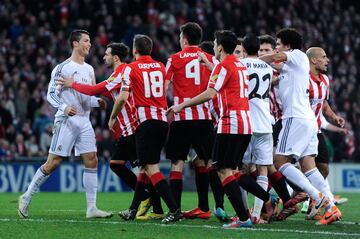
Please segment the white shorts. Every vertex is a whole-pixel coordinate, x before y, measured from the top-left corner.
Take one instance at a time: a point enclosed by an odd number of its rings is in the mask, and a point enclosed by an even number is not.
[[[318,145],[317,132],[317,125],[316,121],[306,119],[298,118],[287,118],[282,120],[282,128],[279,135],[278,140],[276,154],[280,155],[289,156],[293,156],[297,160],[305,156],[312,155],[317,155],[318,151],[317,149]]]
[[[65,157],[70,156],[73,148],[75,145],[75,157],[85,153],[93,152],[97,152],[95,134],[90,121],[87,116],[79,116],[75,115],[75,116],[59,119],[55,119],[53,131],[53,135],[49,151],[49,153],[60,156]]]
[[[248,147],[244,155],[243,162],[248,164],[252,163],[258,165],[272,165],[273,163],[273,140],[272,133],[253,133]]]

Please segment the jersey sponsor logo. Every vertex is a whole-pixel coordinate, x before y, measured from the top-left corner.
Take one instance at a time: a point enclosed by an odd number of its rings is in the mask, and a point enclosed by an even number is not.
[[[156,62],[154,63],[139,63],[138,65],[139,69],[150,69],[155,68],[159,68],[162,66],[158,63]]]

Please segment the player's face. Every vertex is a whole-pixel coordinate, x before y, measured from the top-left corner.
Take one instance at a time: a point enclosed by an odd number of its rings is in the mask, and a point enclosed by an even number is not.
[[[258,54],[259,57],[264,55],[274,53],[274,49],[272,47],[270,43],[265,43],[261,44],[259,49]]]
[[[180,39],[179,40],[181,48],[182,49],[184,49],[186,43],[186,39],[184,37],[182,31],[180,34]]]
[[[85,57],[86,56],[90,53],[89,52],[91,46],[90,39],[89,35],[85,34],[81,34],[81,37],[78,43],[78,45],[77,47],[80,54]]]
[[[113,65],[113,55],[111,53],[111,48],[107,48],[105,52],[105,54],[103,58],[104,61],[106,65],[108,65],[110,67],[114,66]]]
[[[318,71],[322,73],[326,73],[328,64],[329,64],[329,59],[326,54],[325,51],[322,50],[319,54],[317,58],[316,59],[316,63],[315,67]]]
[[[217,44],[216,39],[214,41],[214,46],[213,50],[214,48],[215,58],[218,60],[220,60],[220,48]]]
[[[288,51],[290,49],[288,45],[284,45],[281,41],[282,40],[278,38],[276,42],[276,50],[278,53],[281,52]]]
[[[237,59],[241,59],[245,58],[245,53],[244,49],[242,45],[237,45],[233,53],[236,57]]]

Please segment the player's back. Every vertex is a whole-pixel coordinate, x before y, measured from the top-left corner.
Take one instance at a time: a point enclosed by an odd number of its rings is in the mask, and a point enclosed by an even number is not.
[[[60,86],[56,85],[56,80],[62,76],[69,77],[73,77],[75,82],[83,84],[92,85],[94,77],[94,72],[93,67],[86,63],[80,64],[68,59],[55,67],[52,72],[48,92],[48,98],[53,102],[57,104],[61,104],[75,107],[78,115],[82,115],[89,116],[91,107],[91,96],[86,95],[78,92],[71,88],[63,88]],[[55,116],[58,117],[65,116],[63,108],[57,112]]]
[[[183,50],[171,56],[168,61],[166,67],[166,79],[172,81],[173,87],[174,105],[179,104],[188,99],[192,98],[206,90],[211,72],[205,65],[200,63],[198,59],[198,52],[203,52],[211,63],[215,58],[211,55],[202,51],[198,46],[188,46]],[[179,114],[175,114],[175,121],[180,120],[194,120],[211,119],[208,104],[204,102],[204,104],[186,109]]]
[[[228,55],[222,62],[217,65],[212,73],[209,84],[209,87],[213,88],[218,91],[218,101],[220,112],[220,118],[218,124],[218,133],[243,134],[252,134],[249,112],[248,89],[248,73],[245,66],[232,55]]]
[[[269,92],[273,71],[270,65],[259,59],[255,58],[246,58],[241,60],[246,67],[249,75],[249,93],[250,115],[253,131],[259,133],[268,133],[272,132],[271,121],[270,107],[269,96]]]
[[[137,111],[140,122],[142,122],[148,119],[156,119],[166,121],[166,117],[165,115],[167,106],[165,90],[165,68],[162,63],[154,60],[149,56],[140,56],[136,61],[128,65],[124,70],[123,74],[124,80],[122,89],[130,88],[130,92],[134,100],[134,104]]]

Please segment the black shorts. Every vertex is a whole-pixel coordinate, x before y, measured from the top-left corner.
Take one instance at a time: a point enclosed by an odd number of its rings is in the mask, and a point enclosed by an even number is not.
[[[220,169],[235,169],[239,165],[239,161],[241,161],[247,148],[249,144],[251,139],[251,135],[227,134],[217,134],[215,139],[213,155],[213,167]]]
[[[167,146],[166,153],[166,157],[173,162],[180,160],[186,160],[188,154],[191,146],[192,146],[196,153],[199,158],[207,162],[211,157],[212,148],[214,140],[214,126],[212,120],[185,120],[181,121],[176,121],[171,123],[170,127],[170,131]]]
[[[273,146],[276,147],[277,147],[278,140],[279,134],[282,128],[282,121],[280,118],[273,126]]]
[[[155,164],[159,163],[160,158],[160,154],[165,142],[168,130],[168,126],[167,122],[162,121],[158,120],[147,120],[140,124],[136,130],[135,138],[136,140],[137,157],[139,160],[139,165],[144,166],[148,164]]]
[[[136,151],[135,135],[131,135],[126,137],[121,137],[114,142],[114,148],[112,154],[111,160],[117,160],[128,161],[131,163],[132,167],[134,167],[138,166],[138,163]]]
[[[329,164],[329,155],[328,150],[326,146],[324,135],[322,133],[318,133],[317,135],[319,143],[318,144],[318,154],[315,159],[315,162],[318,163],[322,163]]]

